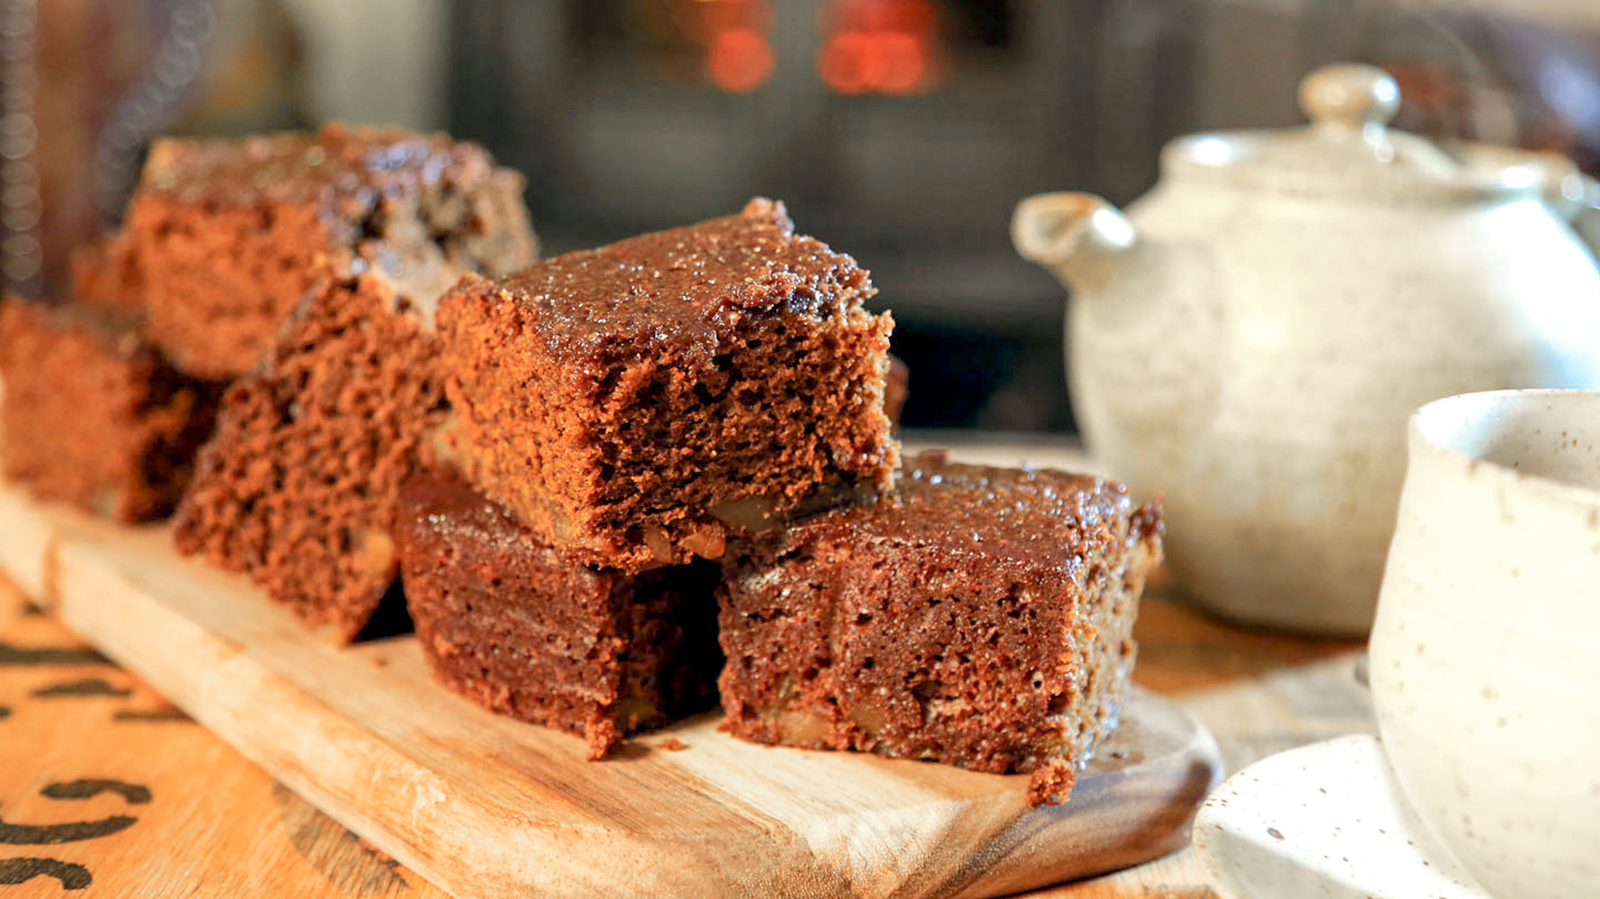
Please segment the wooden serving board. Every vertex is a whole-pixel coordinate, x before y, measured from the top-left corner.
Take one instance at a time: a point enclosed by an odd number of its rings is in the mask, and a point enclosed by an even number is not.
[[[587,763],[580,739],[487,713],[432,683],[414,637],[396,637],[342,649],[316,639],[244,581],[176,556],[165,530],[114,527],[2,488],[0,497],[0,566],[67,624],[326,813],[457,897],[644,895],[652,896],[981,897],[1005,894],[1141,862],[1184,845],[1194,808],[1221,776],[1216,744],[1185,711],[1149,693],[1134,691],[1119,728],[1062,807],[1028,809],[1023,800],[1028,778],[979,774],[934,764],[753,746],[722,735],[709,715],[634,741],[614,761]],[[680,751],[662,748],[670,737],[684,744]]]

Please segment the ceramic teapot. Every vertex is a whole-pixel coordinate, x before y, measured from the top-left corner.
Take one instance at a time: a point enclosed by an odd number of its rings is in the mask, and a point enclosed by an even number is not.
[[[1385,127],[1400,102],[1397,84],[1378,68],[1342,64],[1315,71],[1302,82],[1300,97],[1309,128],[1188,135],[1164,147],[1158,185],[1123,211],[1089,193],[1032,196],[1017,207],[1011,233],[1020,255],[1047,268],[1072,289],[1066,332],[1071,394],[1089,451],[1138,493],[1164,495],[1168,521],[1167,560],[1180,585],[1204,605],[1238,620],[1327,633],[1363,633],[1371,623],[1405,467],[1407,416],[1427,401],[1454,394],[1502,387],[1600,387],[1600,270],[1569,221],[1585,188],[1572,168],[1505,148],[1475,147],[1462,162],[1417,136]]]

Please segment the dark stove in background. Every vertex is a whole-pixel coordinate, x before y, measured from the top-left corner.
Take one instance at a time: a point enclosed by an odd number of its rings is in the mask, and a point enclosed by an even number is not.
[[[1121,150],[1096,141],[1097,75],[1108,67],[1103,42],[1110,4],[1096,0],[845,0],[821,3],[769,0],[458,0],[452,51],[451,128],[485,142],[502,161],[529,173],[529,201],[552,252],[730,212],[754,194],[783,198],[803,229],[853,254],[873,272],[881,304],[896,312],[895,349],[914,371],[907,421],[918,426],[1070,427],[1062,370],[1060,324],[1064,294],[1048,276],[1018,259],[1008,241],[1012,205],[1026,194],[1076,184],[1107,184],[1096,167],[1117,169],[1134,190],[1146,183],[1154,147],[1191,121],[1186,103],[1138,110],[1137,167],[1097,158]],[[1141,81],[1182,82],[1192,61],[1183,41],[1155,36]]]

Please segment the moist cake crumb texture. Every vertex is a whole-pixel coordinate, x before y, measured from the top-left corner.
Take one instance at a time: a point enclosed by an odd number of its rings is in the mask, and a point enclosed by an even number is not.
[[[585,736],[590,759],[603,758],[622,737],[716,705],[715,680],[722,660],[715,641],[717,568],[709,563],[659,568],[637,575],[589,567],[543,544],[508,512],[451,475],[437,474],[410,481],[403,490],[398,534],[408,602],[422,648],[438,680],[490,710]]]
[[[140,318],[135,314],[75,305],[58,308],[9,298],[0,309],[0,374],[3,378],[3,441],[0,446],[6,476],[24,484],[40,496],[68,501],[92,513],[129,523],[157,519],[169,513],[191,479],[193,454],[211,432],[220,386],[184,376],[167,364],[145,336]]]
[[[447,417],[443,390],[434,368],[435,342],[421,318],[381,275],[370,274],[329,280],[311,292],[290,318],[274,348],[257,371],[234,382],[225,393],[216,435],[200,452],[197,474],[175,517],[175,541],[182,553],[201,554],[227,570],[245,573],[309,623],[328,626],[343,640],[355,638],[398,573],[393,528],[398,485],[423,465],[430,435]]]
[[[1036,772],[1033,799],[1062,801],[1097,739],[1115,725],[1118,703],[1136,654],[1130,631],[1146,577],[1160,556],[1159,506],[1134,507],[1120,484],[1057,472],[972,467],[925,457],[911,461],[894,494],[869,507],[830,512],[745,547],[725,568],[721,599],[721,642],[728,661],[720,681],[726,729],[745,740],[810,748],[860,750],[901,757],[931,759],[986,772]]]

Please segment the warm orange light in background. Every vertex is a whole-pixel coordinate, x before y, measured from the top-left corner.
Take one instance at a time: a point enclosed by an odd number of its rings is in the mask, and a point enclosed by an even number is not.
[[[929,0],[835,0],[826,15],[824,43],[817,56],[817,71],[832,90],[846,95],[873,92],[897,94],[917,93],[932,87],[938,34],[937,18]]]
[[[872,73],[868,72],[872,65],[872,51],[868,32],[848,31],[829,36],[818,56],[818,69],[824,80],[835,92],[847,94],[864,93],[872,87]]]
[[[912,35],[900,32],[886,32],[878,35],[877,39],[874,83],[879,90],[892,93],[910,93],[922,87],[925,81],[927,50],[925,43]]]
[[[731,92],[749,92],[757,89],[768,81],[774,68],[774,53],[766,35],[771,19],[770,10],[765,0],[697,0],[706,39],[704,64],[707,75],[718,87]]]
[[[752,29],[735,28],[722,31],[715,36],[707,54],[707,71],[713,81],[720,87],[728,91],[743,92],[754,90],[766,82],[772,73],[774,62],[773,52],[765,37]]]

